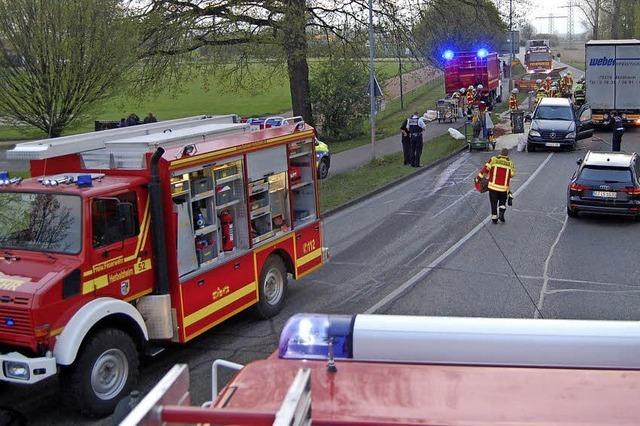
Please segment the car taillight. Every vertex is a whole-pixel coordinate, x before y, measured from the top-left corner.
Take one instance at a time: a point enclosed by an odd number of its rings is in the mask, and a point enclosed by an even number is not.
[[[574,182],[575,183],[571,183],[570,188],[569,186],[570,191],[580,192],[581,191],[591,189],[587,186],[578,184]]]
[[[622,191],[632,196],[640,196],[640,187],[627,187],[622,190]]]

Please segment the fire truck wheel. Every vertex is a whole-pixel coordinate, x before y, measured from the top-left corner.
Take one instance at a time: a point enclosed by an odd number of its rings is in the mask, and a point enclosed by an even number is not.
[[[73,365],[63,371],[62,386],[63,400],[73,409],[77,410],[86,415],[100,417],[112,413],[121,397],[127,396],[137,381],[139,361],[137,349],[131,337],[123,331],[116,329],[103,329],[89,337],[79,353]]]
[[[287,288],[287,272],[283,260],[278,255],[270,255],[261,270],[259,288],[259,300],[256,306],[256,312],[259,317],[265,319],[271,318],[279,313],[284,305]]]

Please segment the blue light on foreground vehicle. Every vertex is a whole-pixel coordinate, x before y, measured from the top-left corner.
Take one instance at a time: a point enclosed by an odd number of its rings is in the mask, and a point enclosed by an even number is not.
[[[345,315],[296,314],[288,320],[280,336],[279,349],[279,358],[300,359],[327,359],[329,350],[329,341],[332,340],[335,358],[352,358],[352,344],[353,316]]]
[[[454,53],[452,50],[448,49],[446,50],[445,50],[442,56],[445,60],[449,60],[453,59],[454,55]]]
[[[482,48],[478,50],[477,55],[480,58],[484,58],[488,56],[488,50],[484,48]]]

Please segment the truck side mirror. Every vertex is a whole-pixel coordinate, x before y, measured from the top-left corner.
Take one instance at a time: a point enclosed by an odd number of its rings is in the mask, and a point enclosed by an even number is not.
[[[576,162],[579,167],[581,165],[583,161],[582,159],[578,159]]]
[[[121,202],[117,204],[117,208],[120,224],[120,228],[123,238],[126,238],[135,235],[136,231],[135,226],[136,223],[134,215],[135,214],[132,203],[125,202]]]
[[[525,114],[525,122],[530,122],[532,121],[532,117],[531,114],[527,114],[526,116]]]

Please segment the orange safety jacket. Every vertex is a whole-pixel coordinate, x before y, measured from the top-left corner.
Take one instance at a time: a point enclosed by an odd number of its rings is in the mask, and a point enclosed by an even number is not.
[[[518,109],[518,103],[517,98],[515,95],[511,95],[509,99],[509,106],[510,110],[515,111]]]
[[[489,189],[500,192],[505,192],[509,190],[510,181],[515,175],[515,166],[508,156],[497,155],[491,158],[480,171],[478,177],[481,178],[488,174],[489,183],[488,184]]]

